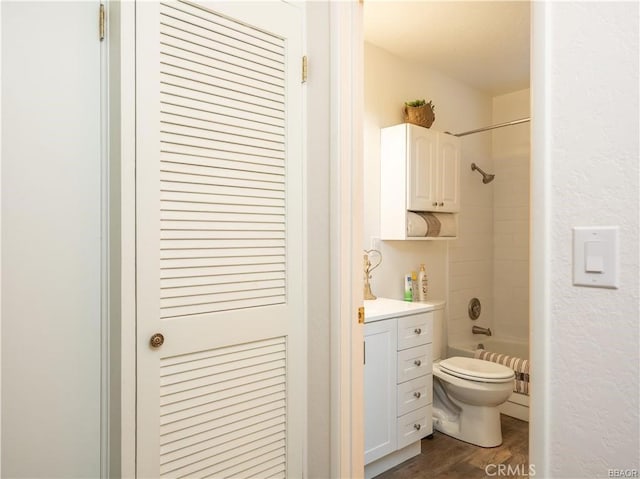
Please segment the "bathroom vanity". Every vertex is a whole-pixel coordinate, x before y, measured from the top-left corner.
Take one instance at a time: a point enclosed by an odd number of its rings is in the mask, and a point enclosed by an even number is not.
[[[432,433],[432,366],[434,330],[434,316],[438,315],[436,338],[441,336],[442,313],[444,306],[444,301],[426,302],[407,302],[382,298],[365,302],[365,314],[364,337],[365,341],[364,362],[365,442],[365,477],[370,478],[420,453],[422,438]]]

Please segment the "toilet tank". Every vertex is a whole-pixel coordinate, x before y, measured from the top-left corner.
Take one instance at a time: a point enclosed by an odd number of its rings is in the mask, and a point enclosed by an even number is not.
[[[433,328],[432,351],[432,356],[433,362],[447,357],[445,353],[447,345],[446,336],[445,319],[444,315],[445,309],[444,301],[442,304],[438,304],[433,311]]]

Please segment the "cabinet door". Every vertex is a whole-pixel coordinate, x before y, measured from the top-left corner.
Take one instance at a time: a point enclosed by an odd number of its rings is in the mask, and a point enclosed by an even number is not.
[[[407,150],[409,162],[407,180],[407,210],[422,211],[433,210],[438,203],[437,192],[437,139],[438,135],[425,128],[407,124]]]
[[[396,387],[396,348],[397,328],[395,318],[366,324],[364,329],[365,349],[364,382],[365,438],[365,465],[396,450],[396,400],[397,396]]]
[[[460,154],[459,139],[453,136],[445,134],[440,134],[438,144],[438,155],[439,163],[437,197],[440,206],[437,211],[448,212],[457,212],[460,208],[460,190],[459,186],[460,168]]]

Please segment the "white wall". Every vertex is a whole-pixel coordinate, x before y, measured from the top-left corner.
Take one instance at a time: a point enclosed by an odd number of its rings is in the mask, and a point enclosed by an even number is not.
[[[530,123],[524,123],[493,130],[491,134],[492,138],[493,172],[496,176],[492,183],[494,192],[493,201],[494,220],[493,227],[493,252],[494,256],[493,285],[494,310],[493,325],[496,334],[503,337],[527,340],[529,336],[529,212],[530,158]],[[493,124],[498,124],[530,116],[530,90],[525,90],[493,97]]]
[[[534,6],[534,78],[532,92],[534,120],[533,141],[533,262],[533,319],[534,369],[543,372],[534,390],[532,410],[538,430],[533,437],[532,461],[538,462],[538,473],[544,477],[609,477],[608,468],[640,469],[639,334],[639,153],[639,4],[635,2],[550,2]],[[600,289],[572,286],[572,226],[620,225],[620,289]]]
[[[98,477],[100,473],[101,322],[101,187],[100,131],[100,44],[97,38],[98,1],[90,2],[2,2],[2,434],[2,477]]]
[[[373,272],[372,291],[378,296],[402,299],[403,274],[412,270],[417,271],[420,263],[426,263],[431,299],[449,299],[449,328],[454,340],[471,340],[471,323],[466,314],[468,300],[474,296],[481,297],[484,310],[480,325],[492,315],[492,246],[491,239],[492,217],[492,189],[481,182],[478,174],[470,172],[470,163],[475,162],[491,170],[490,136],[475,135],[462,139],[461,186],[461,205],[459,239],[452,241],[388,241],[380,243],[383,256],[382,265]],[[402,108],[405,101],[421,98],[433,101],[436,106],[436,119],[431,129],[439,131],[460,132],[491,124],[491,97],[427,67],[405,61],[371,44],[365,44],[364,185],[364,249],[371,248],[371,238],[379,237],[380,205],[379,188],[380,128],[403,122]],[[450,270],[449,284],[446,272]]]

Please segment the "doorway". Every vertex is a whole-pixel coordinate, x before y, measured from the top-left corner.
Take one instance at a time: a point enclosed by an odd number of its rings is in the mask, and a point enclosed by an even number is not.
[[[472,353],[478,343],[490,338],[474,335],[471,330],[475,324],[489,329],[506,340],[489,344],[503,343],[520,347],[522,356],[528,358],[529,322],[529,216],[530,152],[528,123],[462,137],[461,187],[462,205],[458,219],[459,234],[457,240],[424,242],[408,241],[380,242],[379,237],[379,191],[382,180],[379,174],[379,129],[404,122],[402,111],[404,102],[422,99],[435,103],[436,120],[430,129],[458,133],[529,116],[529,78],[530,4],[520,2],[420,2],[391,4],[364,4],[365,58],[364,153],[365,204],[363,249],[376,248],[382,251],[383,261],[372,281],[373,292],[379,296],[402,300],[402,276],[409,271],[416,271],[421,263],[427,263],[431,299],[446,299],[445,344],[462,345]],[[468,318],[467,305],[474,296],[482,301],[482,316],[474,323]],[[431,28],[421,30],[427,44],[422,51],[420,43],[410,32],[426,19]],[[508,413],[528,418],[528,400],[526,404],[514,403]],[[470,168],[473,162],[496,177],[484,183],[481,176]],[[479,39],[488,29],[496,36]],[[460,66],[455,64],[455,53],[461,60]],[[456,34],[456,39],[446,38],[448,33]],[[481,26],[474,31],[474,20]]]

